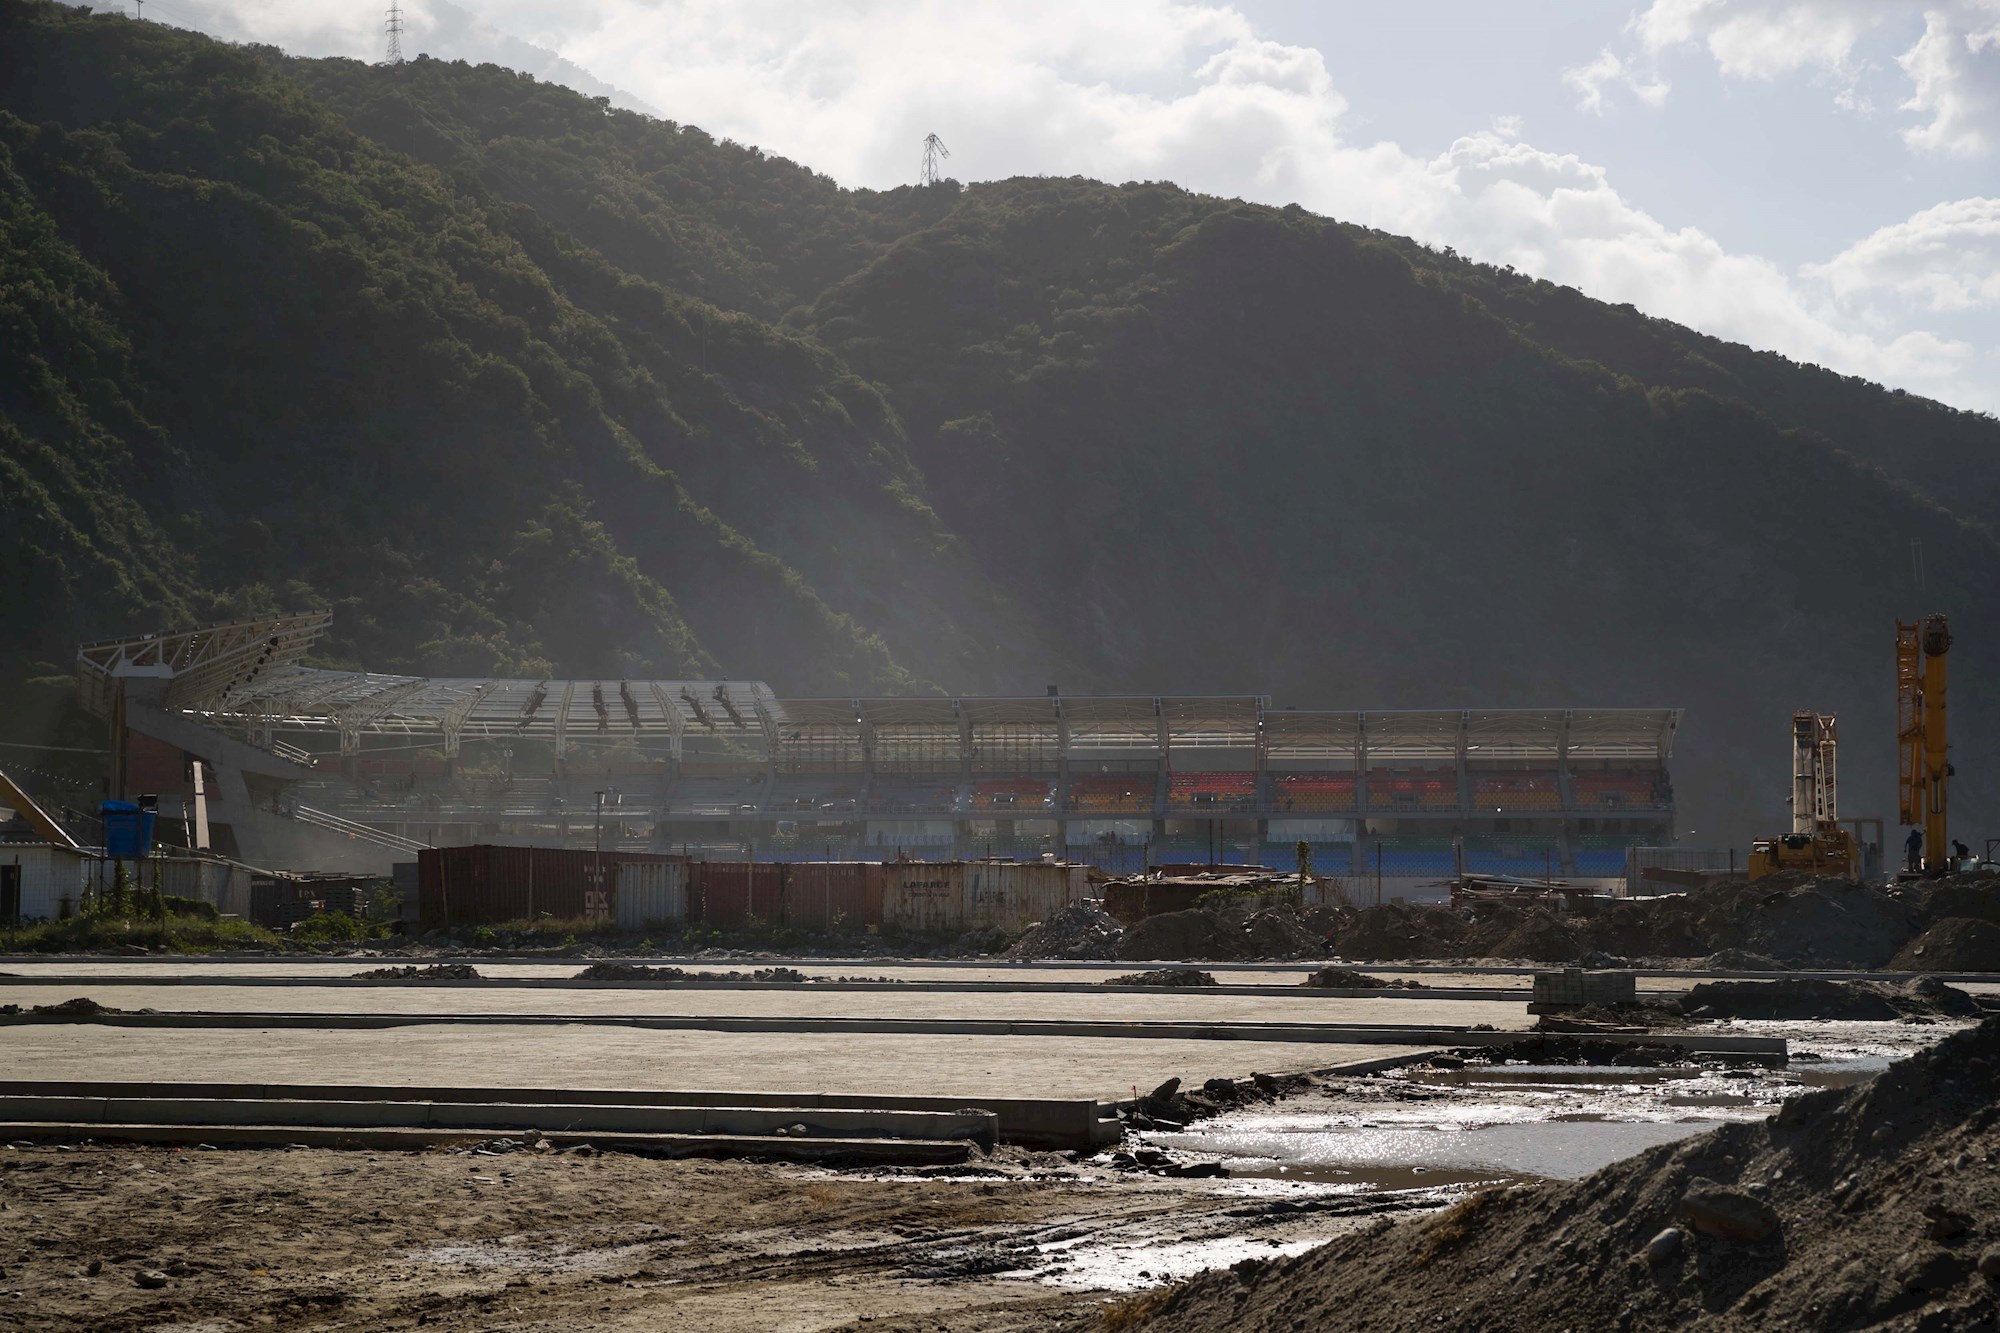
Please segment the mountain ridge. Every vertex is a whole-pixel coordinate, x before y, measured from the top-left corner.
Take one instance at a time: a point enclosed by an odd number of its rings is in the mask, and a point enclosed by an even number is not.
[[[77,640],[310,604],[337,610],[327,662],[413,672],[759,676],[788,693],[1125,691],[1263,693],[1311,706],[1681,705],[1691,709],[1678,774],[1690,827],[1744,838],[1783,819],[1785,719],[1796,706],[1842,713],[1853,808],[1879,812],[1891,767],[1890,621],[1944,606],[1959,619],[1962,661],[1990,661],[2000,548],[1984,519],[2000,489],[2000,423],[1813,370],[1337,220],[1147,185],[1050,178],[852,191],[805,167],[495,68],[420,59],[394,69],[238,47],[33,0],[0,0],[0,253],[32,279],[0,291],[0,322],[25,353],[0,384],[0,511],[19,535],[0,547],[0,676],[53,681]],[[2000,717],[1962,694],[1953,718],[1966,754],[1990,748]],[[51,704],[13,724],[16,741],[85,734]],[[1979,765],[1961,763],[1970,808],[2000,813]],[[1924,541],[1928,597],[1909,579],[1910,538]]]

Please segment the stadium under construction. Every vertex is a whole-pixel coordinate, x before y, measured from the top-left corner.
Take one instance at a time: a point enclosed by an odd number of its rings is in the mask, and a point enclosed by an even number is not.
[[[1591,880],[1622,877],[1627,846],[1670,842],[1675,808],[1669,770],[1678,709],[1507,709],[1367,711],[1278,707],[1262,696],[1113,696],[782,698],[760,681],[440,679],[305,667],[331,615],[311,613],[83,645],[77,661],[82,702],[111,726],[114,797],[158,796],[163,827],[205,828],[215,852],[272,869],[383,871],[427,846],[500,843],[662,850],[765,860],[1052,855],[1125,871],[1160,863],[1255,862],[1288,867],[1304,841],[1320,873],[1382,876],[1398,883],[1468,871]]]

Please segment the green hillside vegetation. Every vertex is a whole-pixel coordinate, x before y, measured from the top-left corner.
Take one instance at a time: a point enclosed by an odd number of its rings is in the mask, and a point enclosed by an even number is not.
[[[784,693],[1109,690],[1266,693],[1299,706],[1687,706],[1678,776],[1691,827],[1744,836],[1783,817],[1786,717],[1796,706],[1841,712],[1850,813],[1890,813],[1890,622],[1936,608],[1954,615],[1964,670],[1994,662],[2000,423],[1716,340],[1557,288],[1304,212],[1197,196],[1167,185],[1044,179],[857,192],[784,160],[485,65],[309,61],[31,0],[0,0],[0,331],[0,677],[58,677],[78,640],[277,608],[334,607],[328,663],[432,673],[721,674],[766,679]],[[1976,692],[1957,693],[1953,723],[1963,755],[1991,750],[2000,719]],[[1997,814],[1996,786],[1962,758],[1960,796]],[[1910,577],[1909,540],[1922,537],[1929,586],[1920,598]],[[0,724],[44,740],[46,715]]]

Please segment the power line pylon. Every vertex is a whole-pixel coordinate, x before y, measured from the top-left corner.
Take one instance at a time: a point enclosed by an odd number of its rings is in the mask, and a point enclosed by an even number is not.
[[[404,30],[399,0],[391,0],[385,24],[386,44],[385,63],[393,66],[404,63],[401,42],[401,36]]]
[[[942,180],[941,161],[950,157],[950,151],[934,132],[927,135],[923,143],[923,156],[920,179],[920,184],[924,186],[935,186]]]

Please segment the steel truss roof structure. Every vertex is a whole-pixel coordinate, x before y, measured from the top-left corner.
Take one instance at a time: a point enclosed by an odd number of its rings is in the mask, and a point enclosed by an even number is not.
[[[279,731],[337,735],[343,753],[356,753],[364,736],[436,737],[451,754],[464,738],[552,740],[558,751],[583,742],[634,741],[681,755],[685,745],[808,764],[834,753],[920,768],[949,753],[977,766],[984,747],[1079,755],[1258,752],[1273,769],[1296,763],[1398,764],[1620,762],[1662,765],[1671,757],[1679,709],[1343,711],[1276,709],[1262,696],[1102,696],[780,699],[762,681],[433,678],[311,668],[300,664],[331,623],[331,613],[316,612],[82,645],[78,654],[79,688],[86,708],[109,718],[124,680],[164,680],[161,706],[270,743]]]

